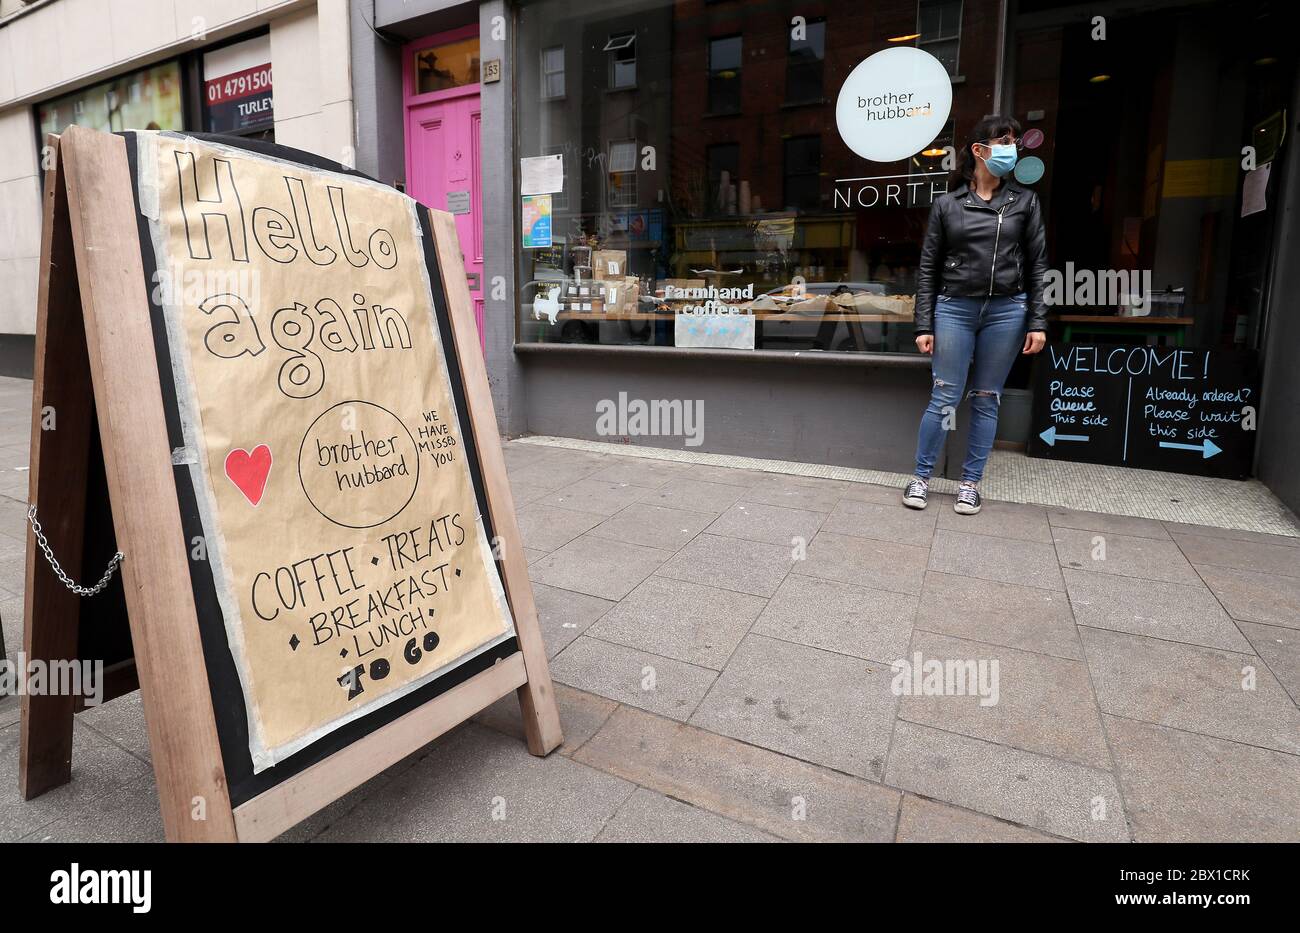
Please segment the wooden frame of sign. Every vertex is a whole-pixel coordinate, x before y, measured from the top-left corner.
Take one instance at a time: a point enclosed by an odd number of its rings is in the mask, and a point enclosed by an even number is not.
[[[562,742],[559,718],[526,568],[453,218],[441,211],[427,211],[452,332],[445,351],[456,355],[490,520],[499,541],[499,574],[514,622],[517,650],[232,807],[200,632],[167,429],[126,140],[75,126],[49,140],[34,376],[30,492],[51,547],[74,579],[84,570],[87,473],[99,468],[93,419],[96,415],[116,545],[127,555],[120,567],[133,656],[106,671],[108,697],[140,686],[166,837],[174,841],[259,841],[271,839],[512,691],[518,695],[529,752],[544,756]],[[42,556],[28,530],[24,648],[28,662],[78,659],[78,619],[86,602],[64,588]],[[70,780],[75,697],[23,695],[19,783],[28,800]],[[51,412],[58,418],[56,430],[41,430]]]

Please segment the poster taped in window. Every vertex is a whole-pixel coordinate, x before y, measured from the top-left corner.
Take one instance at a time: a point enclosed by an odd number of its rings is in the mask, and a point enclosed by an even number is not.
[[[520,158],[521,195],[525,196],[558,193],[563,191],[564,172],[563,155],[558,153],[553,155]]]
[[[524,249],[549,248],[552,244],[552,204],[550,195],[539,195],[522,197],[522,245]]]

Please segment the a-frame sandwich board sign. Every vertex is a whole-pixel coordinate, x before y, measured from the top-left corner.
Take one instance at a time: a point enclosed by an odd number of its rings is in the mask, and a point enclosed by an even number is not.
[[[269,840],[510,692],[518,695],[529,752],[545,756],[563,740],[453,219],[333,162],[272,144],[176,133],[106,134],[74,126],[51,140],[46,176],[33,403],[30,497],[48,554],[29,529],[24,645],[27,663],[101,660],[107,696],[140,687],[166,835],[169,840]],[[23,695],[20,782],[28,800],[70,779],[75,695]],[[73,592],[69,579],[93,573],[120,549],[120,573],[93,596]]]

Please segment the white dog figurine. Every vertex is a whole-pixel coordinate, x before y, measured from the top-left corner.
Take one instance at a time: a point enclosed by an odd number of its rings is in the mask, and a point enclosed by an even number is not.
[[[543,313],[547,315],[549,324],[556,324],[558,314],[561,309],[558,297],[561,289],[557,286],[549,289],[544,297],[539,294],[535,299],[533,305],[533,315],[535,320],[540,320]]]

